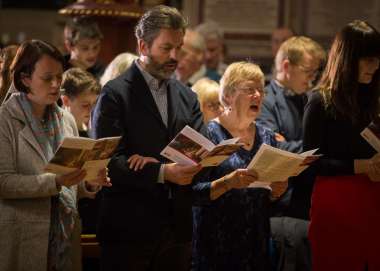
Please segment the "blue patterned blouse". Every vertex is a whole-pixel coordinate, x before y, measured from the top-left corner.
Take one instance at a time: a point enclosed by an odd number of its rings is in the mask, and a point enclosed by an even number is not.
[[[207,204],[193,207],[193,254],[192,271],[221,271],[225,270],[254,271],[270,270],[269,247],[270,228],[269,217],[269,199],[270,191],[263,188],[247,188],[243,189],[233,189]],[[241,148],[220,165],[212,169],[208,177],[202,180],[199,186],[203,187],[215,180],[239,168],[246,168],[249,163],[259,148],[261,144],[265,143],[276,147],[276,143],[273,132],[256,123],[256,133],[253,148],[249,151]],[[232,138],[231,134],[217,122],[211,121],[208,125],[208,138],[216,144],[223,140]]]

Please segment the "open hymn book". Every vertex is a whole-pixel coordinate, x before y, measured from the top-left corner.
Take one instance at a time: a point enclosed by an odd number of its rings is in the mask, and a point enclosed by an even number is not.
[[[251,184],[252,187],[267,185],[272,182],[280,182],[287,181],[289,177],[296,176],[300,174],[304,170],[313,162],[318,159],[321,155],[314,155],[317,149],[312,150],[299,154],[293,153],[270,146],[263,143],[248,166],[249,169],[254,169],[258,174],[258,181]]]
[[[62,143],[59,147],[54,156],[46,166],[44,171],[59,174],[64,174],[69,173],[78,169],[85,169],[87,173],[85,179],[85,180],[90,182],[96,178],[100,170],[106,167],[119,142],[121,137],[114,137],[104,138],[96,140],[82,137],[65,137]]]
[[[169,144],[165,147],[161,153],[161,155],[179,164],[188,165],[193,165],[200,164],[205,167],[216,166],[220,164],[232,154],[237,151],[242,144],[238,142],[239,138],[234,138],[222,141],[217,145],[213,144],[212,142],[189,126],[185,126]]]

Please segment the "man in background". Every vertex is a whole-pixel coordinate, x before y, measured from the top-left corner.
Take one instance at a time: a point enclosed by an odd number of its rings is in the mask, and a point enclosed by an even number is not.
[[[199,25],[194,29],[198,32],[204,37],[206,45],[205,63],[207,69],[215,72],[222,76],[227,66],[224,62],[225,53],[224,40],[224,36],[223,32],[218,24],[214,22],[208,22]]]
[[[275,60],[275,76],[265,88],[266,92],[258,122],[271,129],[276,133],[280,148],[289,151],[298,153],[302,151],[302,123],[304,107],[306,102],[306,92],[311,89],[314,80],[325,57],[325,53],[322,47],[317,43],[309,38],[301,36],[297,36],[289,39],[283,43],[277,53]]]
[[[302,152],[302,141],[303,131],[302,126],[304,107],[307,101],[306,92],[311,89],[318,72],[326,56],[322,47],[312,39],[302,36],[294,36],[282,43],[275,57],[275,76],[265,88],[266,94],[264,98],[260,116],[257,122],[275,131],[279,148],[296,153]],[[311,269],[311,262],[310,247],[307,235],[309,222],[308,215],[311,199],[303,194],[303,182],[308,181],[302,179],[302,175],[289,179],[289,186],[287,191],[278,201],[273,203],[271,223],[271,229],[277,256],[277,271],[294,271],[301,270],[306,271]]]
[[[182,47],[179,59],[178,66],[175,73],[177,79],[190,87],[196,83],[200,78],[206,77],[217,82],[221,79],[218,73],[213,70],[207,69],[205,63],[204,65],[206,47],[204,39],[202,35],[195,31],[187,28],[184,38],[184,43]]]

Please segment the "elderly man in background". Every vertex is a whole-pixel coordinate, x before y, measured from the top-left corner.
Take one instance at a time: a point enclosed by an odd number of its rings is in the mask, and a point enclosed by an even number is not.
[[[222,76],[227,66],[225,63],[223,63],[225,55],[224,39],[224,35],[220,27],[217,23],[213,22],[208,22],[198,25],[195,30],[201,34],[204,37],[206,45],[205,63],[208,70],[216,72],[221,76]]]
[[[184,43],[182,47],[177,68],[175,74],[177,79],[183,83],[191,87],[193,85],[201,78],[206,77],[212,80],[217,81],[221,80],[219,74],[214,71],[207,69],[204,63],[206,46],[205,41],[201,34],[191,29],[187,29],[184,38]]]

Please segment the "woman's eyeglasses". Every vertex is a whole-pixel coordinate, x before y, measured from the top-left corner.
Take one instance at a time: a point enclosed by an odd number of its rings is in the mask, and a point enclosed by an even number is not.
[[[242,87],[237,89],[241,91],[245,94],[250,95],[254,95],[258,92],[260,95],[264,94],[264,88],[260,87]]]

